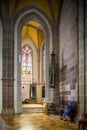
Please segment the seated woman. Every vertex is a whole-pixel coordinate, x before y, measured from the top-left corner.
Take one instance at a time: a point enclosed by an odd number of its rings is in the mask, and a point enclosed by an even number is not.
[[[69,116],[70,112],[71,110],[72,112],[73,108],[72,103],[70,102],[67,103],[69,104],[65,107],[67,108],[65,109],[63,114],[61,118],[59,118],[65,121],[69,120],[68,121],[71,119],[70,118]]]

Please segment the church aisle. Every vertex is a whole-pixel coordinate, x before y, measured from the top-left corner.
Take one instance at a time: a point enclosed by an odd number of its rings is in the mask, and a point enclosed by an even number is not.
[[[32,114],[20,114],[14,115],[0,116],[0,130],[77,130],[77,128],[76,124],[73,124],[75,123],[60,120],[57,115],[47,115],[43,113],[34,114],[36,113]]]

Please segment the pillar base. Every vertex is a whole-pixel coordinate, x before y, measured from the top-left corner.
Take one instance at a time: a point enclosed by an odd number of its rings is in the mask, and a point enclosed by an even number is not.
[[[4,115],[14,114],[14,110],[12,109],[3,109],[1,114]]]

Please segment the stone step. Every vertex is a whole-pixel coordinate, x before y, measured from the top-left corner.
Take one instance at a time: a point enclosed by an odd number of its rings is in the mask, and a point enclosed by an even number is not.
[[[30,108],[22,108],[22,112],[23,114],[28,113],[44,113],[45,112],[45,108],[44,107],[32,108],[34,107]]]

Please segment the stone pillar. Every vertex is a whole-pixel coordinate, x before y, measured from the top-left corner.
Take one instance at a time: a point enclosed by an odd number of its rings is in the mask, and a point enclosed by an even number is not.
[[[85,82],[86,80],[85,87],[85,113],[87,113],[87,0],[85,0],[85,4],[84,2],[85,8],[85,68],[86,66],[85,71]]]
[[[53,91],[54,91],[53,101],[57,104],[59,105],[59,70],[58,72],[59,68],[58,70],[59,64],[59,32],[58,34],[59,29],[58,24],[54,24],[54,28],[53,31],[54,29],[53,34],[53,48],[55,55],[55,87]]]
[[[13,51],[14,47],[13,34],[12,30],[13,28],[11,27],[11,23],[9,18],[5,18],[7,19],[3,21],[6,23],[2,25],[4,26],[3,29],[3,71],[2,82],[3,96],[2,94],[3,101],[2,110],[2,114],[10,114],[14,113],[14,86],[13,88],[14,84],[13,86],[14,82],[14,77],[13,79],[14,75],[14,49]]]
[[[2,79],[1,81],[2,77],[2,63],[3,59],[2,58],[2,27],[1,18],[0,21],[0,115],[2,111]]]
[[[40,49],[38,49],[37,52],[37,56],[38,68],[38,83],[40,83]]]
[[[40,51],[40,76],[41,74],[40,79],[40,83],[44,82],[43,81],[43,52],[41,48]]]
[[[46,51],[45,56],[45,68],[46,66],[45,71],[45,99],[46,101],[50,100],[50,93],[49,80],[49,64],[50,58],[50,54],[49,47],[50,49],[49,45],[49,41],[47,42],[46,40],[45,49],[45,53]]]
[[[78,110],[79,108],[78,112],[78,116],[80,117],[85,113],[86,109],[86,74],[87,70],[86,72],[87,67],[85,66],[87,66],[86,59],[87,55],[86,57],[87,46],[85,40],[85,36],[84,38],[85,34],[85,24],[84,26],[85,20],[84,22],[85,18],[85,14],[84,9],[85,9],[84,4],[84,0],[79,0],[79,12],[78,27],[78,36],[79,52],[79,61],[78,59],[79,63],[79,81],[78,96]],[[87,26],[86,27],[87,29]]]

